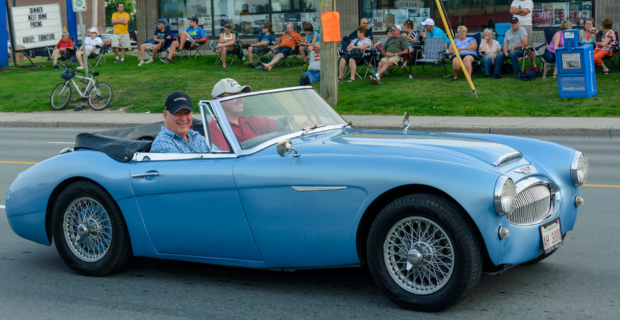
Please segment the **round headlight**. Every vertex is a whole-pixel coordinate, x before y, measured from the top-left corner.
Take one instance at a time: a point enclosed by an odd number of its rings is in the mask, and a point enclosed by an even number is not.
[[[576,151],[573,155],[571,162],[571,174],[572,180],[575,186],[581,186],[586,182],[588,174],[589,168],[589,164],[586,156],[582,152]]]
[[[495,209],[498,214],[506,214],[512,211],[515,200],[516,194],[516,187],[512,179],[506,176],[500,176],[497,181],[495,186],[494,197],[494,203]]]

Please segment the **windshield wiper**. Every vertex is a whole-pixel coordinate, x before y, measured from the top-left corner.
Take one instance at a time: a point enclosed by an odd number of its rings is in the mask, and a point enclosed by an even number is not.
[[[303,130],[302,133],[300,137],[302,137],[311,131],[322,127],[325,127],[325,125],[317,125],[315,124],[314,126],[308,127],[301,129]]]

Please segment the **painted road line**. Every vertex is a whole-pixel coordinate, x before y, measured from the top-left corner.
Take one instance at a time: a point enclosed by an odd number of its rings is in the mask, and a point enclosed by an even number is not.
[[[616,188],[620,188],[620,185],[603,185],[587,184],[582,185],[585,187],[599,187]]]
[[[13,164],[37,164],[37,162],[23,162],[7,161],[0,161],[0,163]]]
[[[52,144],[73,144],[76,142],[47,142],[45,143]]]
[[[0,209],[5,209],[5,206],[4,205],[0,205]]]

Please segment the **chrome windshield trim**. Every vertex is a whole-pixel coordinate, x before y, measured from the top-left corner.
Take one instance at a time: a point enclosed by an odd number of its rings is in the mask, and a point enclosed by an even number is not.
[[[501,156],[494,162],[493,163],[494,166],[499,167],[507,164],[513,162],[520,160],[523,157],[521,152],[518,151],[505,154]]]
[[[203,108],[199,102],[199,105],[201,118],[203,125],[203,131],[205,134],[206,144],[209,152],[211,152],[213,151],[211,147],[210,138],[208,132],[209,132],[207,127],[208,123],[207,124],[206,114],[203,109]],[[204,108],[208,108],[208,105],[205,104]]]
[[[270,146],[278,143],[281,139],[288,138],[290,139],[300,137],[303,131],[299,131],[289,134],[280,136],[269,140],[258,145],[253,148],[245,150],[241,150],[238,154],[242,156],[250,155],[258,152]],[[314,130],[307,134],[308,135],[322,132],[337,129],[341,129],[343,125],[331,125],[324,127],[318,128]]]
[[[292,186],[293,189],[299,192],[303,192],[320,191],[325,191],[340,190],[347,189],[347,187],[346,186],[326,187],[318,187],[320,186],[312,187]]]
[[[233,154],[228,153],[224,154],[210,153],[135,153],[132,160],[136,162],[157,161],[189,160],[210,159],[238,158]]]
[[[236,95],[210,100],[200,100],[199,103],[202,103],[210,101],[224,101],[236,99],[250,96],[267,94],[272,93],[284,92],[291,91],[301,90],[305,90],[309,89],[314,90],[313,86],[300,86],[296,87],[291,87],[259,91],[244,93]]]

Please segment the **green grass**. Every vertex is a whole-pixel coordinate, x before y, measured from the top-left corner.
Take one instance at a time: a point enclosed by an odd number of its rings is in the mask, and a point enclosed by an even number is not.
[[[496,80],[474,74],[473,80],[482,104],[475,99],[462,73],[458,82],[452,84],[451,65],[446,72],[440,67],[439,78],[435,79],[435,69],[427,66],[425,74],[418,66],[418,78],[411,80],[399,74],[385,76],[379,86],[371,85],[369,79],[358,79],[353,83],[339,82],[339,101],[334,110],[342,114],[402,114],[407,110],[411,115],[428,116],[562,116],[597,117],[620,116],[620,101],[617,97],[620,92],[620,71],[613,66],[611,75],[604,76],[597,67],[598,95],[591,99],[562,99],[558,97],[557,81],[551,78],[551,70],[547,80],[538,79],[528,82],[517,80],[509,76]],[[161,112],[166,98],[172,91],[185,91],[194,101],[210,99],[213,86],[220,79],[230,77],[245,85],[250,85],[254,91],[296,86],[305,69],[298,66],[276,68],[270,72],[246,69],[242,64],[231,65],[226,69],[214,64],[215,56],[211,55],[193,60],[175,57],[174,64],[166,65],[158,61],[138,67],[135,52],[130,52],[124,64],[112,64],[113,55],[106,56],[108,64],[94,69],[100,72],[99,80],[110,83],[114,91],[114,98],[110,109],[122,108],[128,112]],[[61,82],[60,71],[52,72],[51,63],[42,58],[35,59],[41,70],[14,68],[0,74],[0,112],[26,112],[51,110],[49,98],[54,86]],[[79,103],[74,89],[73,105]],[[319,91],[319,82],[313,85]],[[19,64],[27,65],[27,61]]]

